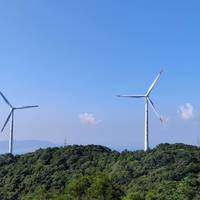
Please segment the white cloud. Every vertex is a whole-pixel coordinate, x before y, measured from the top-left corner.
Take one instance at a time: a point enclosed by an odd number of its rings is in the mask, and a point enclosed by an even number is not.
[[[91,125],[95,125],[101,122],[99,121],[101,120],[97,120],[93,114],[85,112],[86,113],[81,113],[79,116],[80,121],[82,124]]]
[[[181,119],[186,121],[189,120],[194,119],[194,110],[193,106],[189,103],[187,103],[187,104],[179,106],[178,111],[179,116],[180,114]]]

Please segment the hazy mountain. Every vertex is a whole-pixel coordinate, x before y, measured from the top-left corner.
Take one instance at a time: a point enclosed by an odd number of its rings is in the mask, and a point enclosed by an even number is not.
[[[53,143],[48,141],[32,140],[27,140],[17,141],[18,140],[14,141],[14,154],[21,154],[25,153],[32,152],[40,148],[55,147],[61,145],[55,144]],[[0,141],[0,154],[8,153],[8,141]]]

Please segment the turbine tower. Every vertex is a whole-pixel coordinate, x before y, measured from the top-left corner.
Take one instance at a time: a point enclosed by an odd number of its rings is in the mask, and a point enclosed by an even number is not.
[[[142,95],[136,95],[132,94],[130,95],[119,95],[116,97],[120,97],[137,98],[144,98],[145,102],[145,134],[144,147],[144,151],[148,151],[149,149],[149,105],[151,106],[156,115],[163,124],[163,120],[162,118],[157,111],[152,100],[150,99],[150,95],[155,86],[159,79],[163,71],[161,71],[157,76],[149,88],[146,94]]]
[[[32,108],[39,107],[38,105],[30,106],[17,107],[13,107],[12,105],[3,94],[1,91],[0,94],[6,103],[10,108],[10,112],[4,124],[2,130],[1,128],[1,132],[3,132],[6,126],[10,119],[11,118],[10,130],[9,143],[9,153],[12,154],[13,154],[13,140],[14,124],[14,116],[15,110],[19,110]]]

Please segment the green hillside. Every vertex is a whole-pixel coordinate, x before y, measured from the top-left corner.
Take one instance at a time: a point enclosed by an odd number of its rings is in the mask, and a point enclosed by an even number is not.
[[[172,145],[166,144],[162,144],[154,149],[146,153],[142,151],[125,151],[121,153],[113,151],[106,147],[93,145],[83,146],[70,146],[63,148],[50,148],[19,156],[3,155],[0,156],[0,200],[32,200],[30,199],[38,200],[52,199],[61,200],[158,200],[187,200],[200,200],[200,148],[182,144],[176,144]]]

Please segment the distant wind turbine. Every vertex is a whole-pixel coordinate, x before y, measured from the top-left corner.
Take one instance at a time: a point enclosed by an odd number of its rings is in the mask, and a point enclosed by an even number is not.
[[[6,103],[10,108],[10,112],[4,124],[2,130],[1,128],[1,132],[3,132],[6,126],[10,119],[11,118],[10,132],[9,141],[9,153],[12,154],[13,154],[13,140],[14,124],[14,114],[15,110],[19,110],[33,108],[39,107],[38,105],[30,106],[17,107],[13,107],[12,105],[3,94],[1,91],[0,94]]]
[[[144,151],[148,151],[149,149],[149,113],[148,115],[149,111],[149,103],[155,113],[157,117],[158,117],[161,122],[162,123],[163,123],[163,119],[162,118],[157,111],[152,100],[150,99],[150,95],[155,86],[161,75],[163,71],[161,71],[157,76],[156,78],[151,85],[148,90],[146,94],[144,95],[133,95],[135,94],[127,95],[117,95],[117,97],[140,98],[144,98],[145,100],[145,130]]]

